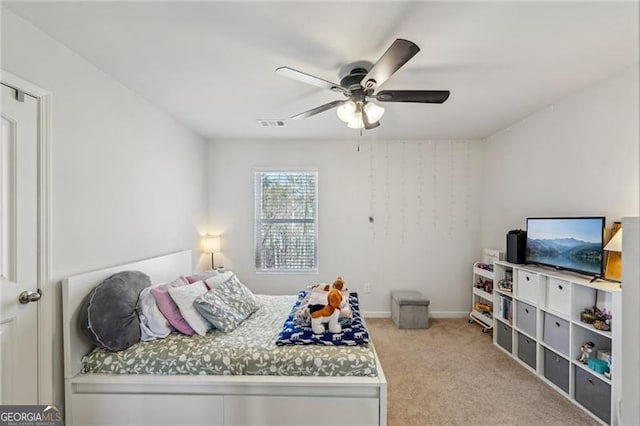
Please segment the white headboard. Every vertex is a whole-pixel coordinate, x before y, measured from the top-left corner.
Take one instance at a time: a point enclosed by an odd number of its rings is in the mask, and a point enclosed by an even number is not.
[[[85,296],[99,283],[106,278],[118,272],[129,270],[142,271],[150,277],[152,284],[172,280],[181,275],[189,275],[192,271],[192,255],[190,250],[186,250],[131,263],[99,270],[69,277],[62,281],[63,330],[64,346],[64,373],[65,379],[71,378],[81,372],[82,367],[81,358],[92,350],[93,346],[85,336],[78,325],[78,314],[79,308]]]

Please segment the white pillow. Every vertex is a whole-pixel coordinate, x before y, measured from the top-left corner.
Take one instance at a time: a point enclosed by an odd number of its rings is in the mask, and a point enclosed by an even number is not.
[[[168,290],[171,297],[178,307],[185,320],[198,335],[205,335],[208,330],[212,328],[211,324],[202,317],[196,310],[193,305],[194,300],[199,296],[207,292],[208,288],[203,281],[199,281],[190,285],[178,287],[170,288]]]
[[[140,292],[137,309],[140,321],[141,341],[150,341],[167,337],[172,332],[168,321],[160,311],[156,303],[155,297],[151,293],[150,291],[152,287],[146,287]]]

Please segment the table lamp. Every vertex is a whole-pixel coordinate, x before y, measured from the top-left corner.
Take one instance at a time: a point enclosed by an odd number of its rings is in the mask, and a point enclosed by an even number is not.
[[[621,267],[622,261],[621,257],[622,247],[622,229],[619,229],[608,242],[604,248],[604,250],[609,252],[608,254],[605,272],[605,278],[620,282],[621,280]]]
[[[200,246],[202,252],[206,254],[211,254],[211,269],[215,269],[214,262],[214,257],[215,253],[219,253],[221,244],[220,237],[216,236],[207,235],[202,238]]]

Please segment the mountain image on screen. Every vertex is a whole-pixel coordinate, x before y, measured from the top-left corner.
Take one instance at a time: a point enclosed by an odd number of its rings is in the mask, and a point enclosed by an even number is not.
[[[558,238],[554,239],[527,239],[526,256],[529,261],[581,271],[590,272],[596,274],[600,273],[602,260],[602,252],[601,245],[598,243],[584,241],[573,238]]]

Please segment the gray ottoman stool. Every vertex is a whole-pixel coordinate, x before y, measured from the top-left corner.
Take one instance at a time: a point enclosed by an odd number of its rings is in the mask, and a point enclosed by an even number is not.
[[[428,307],[431,301],[418,291],[396,290],[391,292],[391,313],[392,319],[396,326],[401,329],[412,329],[429,328]]]

